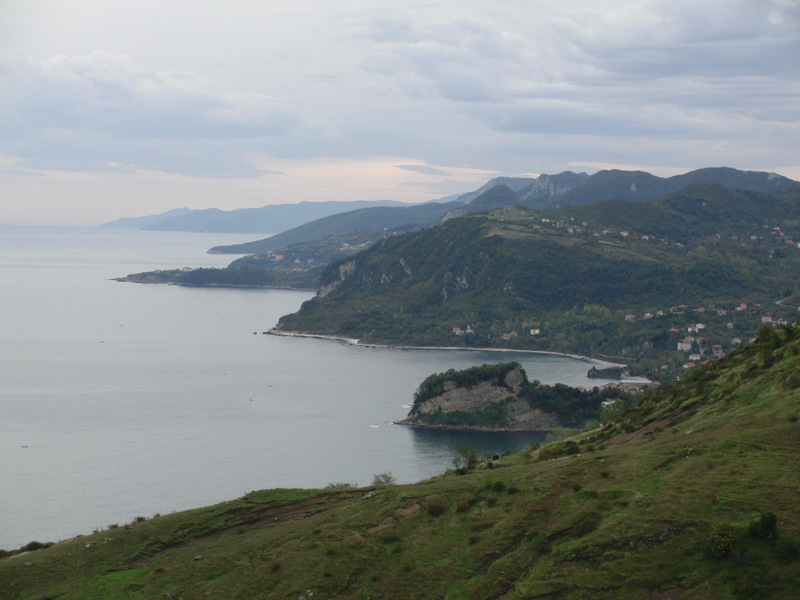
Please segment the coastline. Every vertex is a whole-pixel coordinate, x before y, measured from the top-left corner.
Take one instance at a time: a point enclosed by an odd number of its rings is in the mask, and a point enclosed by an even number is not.
[[[142,279],[136,279],[135,276],[140,274],[130,274],[126,276],[114,277],[107,280],[126,283],[133,283],[149,285],[167,285],[183,287],[218,289],[222,288],[227,289],[278,290],[310,292],[315,292],[317,288],[308,288],[294,287],[282,285],[262,285],[230,284],[218,284],[212,283],[198,284],[170,281],[150,281]]]
[[[359,339],[332,335],[306,333],[289,331],[282,331],[273,328],[263,332],[264,334],[291,337],[311,338],[343,342],[353,345],[368,348],[402,349],[409,350],[470,351],[481,351],[549,355],[576,359],[608,367],[627,367],[622,363],[615,363],[582,355],[552,351],[503,348],[469,347],[451,346],[423,346],[397,345],[370,343],[361,343]]]
[[[398,421],[393,421],[392,425],[408,427],[418,429],[445,431],[463,431],[489,433],[533,433],[542,434],[549,433],[552,429],[525,429],[503,428],[495,428],[463,425],[461,426],[435,425],[428,424],[417,422],[408,422],[408,418]]]

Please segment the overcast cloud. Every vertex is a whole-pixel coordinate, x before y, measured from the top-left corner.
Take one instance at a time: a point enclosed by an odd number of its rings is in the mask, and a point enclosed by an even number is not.
[[[159,212],[180,206],[232,208],[309,200],[393,199],[418,202],[476,188],[493,176],[637,167],[665,176],[711,165],[774,171],[800,180],[800,0],[539,0],[406,2],[297,0],[289,1],[5,0],[0,6],[0,224],[95,224],[115,218]]]

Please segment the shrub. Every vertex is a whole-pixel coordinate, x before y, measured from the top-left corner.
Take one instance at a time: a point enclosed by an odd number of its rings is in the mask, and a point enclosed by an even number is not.
[[[388,486],[396,484],[396,478],[389,472],[384,472],[373,476],[372,485],[382,487]]]
[[[435,496],[428,499],[425,503],[425,509],[429,515],[434,517],[439,516],[445,513],[447,509],[447,503],[443,497],[439,496]]]
[[[749,524],[748,529],[748,534],[753,537],[770,540],[774,540],[778,537],[777,526],[777,518],[775,514],[771,512],[763,513],[756,519]]]
[[[356,484],[345,482],[333,482],[326,485],[324,489],[350,489],[358,487]]]
[[[470,470],[475,467],[478,461],[478,454],[474,449],[467,445],[460,445],[458,448],[457,455],[453,458],[452,465],[456,468],[457,472]]]
[[[784,563],[789,563],[796,559],[800,555],[800,551],[795,543],[789,540],[784,539],[777,541],[775,548],[779,562]]]
[[[496,481],[496,482],[487,485],[489,490],[499,493],[504,491],[506,487],[503,481]]]
[[[44,543],[36,541],[32,541],[20,548],[20,552],[28,552],[47,548],[53,545],[50,543]]]
[[[715,524],[712,528],[707,537],[706,542],[706,550],[709,555],[714,558],[724,558],[732,553],[734,546],[734,534],[733,530],[730,526],[721,524]]]

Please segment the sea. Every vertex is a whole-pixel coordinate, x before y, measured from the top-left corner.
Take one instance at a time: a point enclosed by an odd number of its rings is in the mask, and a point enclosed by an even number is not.
[[[467,444],[486,454],[517,450],[543,438],[540,434],[427,431],[392,424],[406,416],[418,384],[430,374],[487,363],[518,360],[533,380],[591,386],[599,383],[586,377],[591,361],[552,355],[476,351],[369,348],[338,341],[264,335],[282,315],[296,311],[314,292],[265,289],[200,288],[124,283],[112,279],[132,273],[168,268],[225,266],[237,256],[207,254],[210,247],[251,241],[265,236],[140,231],[117,229],[0,226],[0,548],[10,550],[34,541],[57,541],[136,519],[227,501],[264,488],[315,488],[337,483],[368,485],[376,474],[389,473],[400,483],[420,481],[447,471],[460,445]]]

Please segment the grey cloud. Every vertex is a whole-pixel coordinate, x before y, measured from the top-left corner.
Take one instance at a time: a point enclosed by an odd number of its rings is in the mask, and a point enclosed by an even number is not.
[[[371,72],[411,79],[410,88],[414,88],[413,79],[419,79],[428,82],[440,97],[461,102],[496,101],[499,80],[513,74],[519,61],[520,39],[497,28],[496,24],[475,18],[461,17],[448,22],[422,23],[394,20],[388,22],[389,31],[386,20],[376,20],[371,25],[374,29],[372,37],[379,42],[374,53],[363,61],[363,67]]]
[[[450,174],[444,170],[433,167],[426,165],[397,165],[397,168],[409,171],[427,175],[440,176],[449,176]]]
[[[722,135],[739,138],[756,133],[758,129],[778,133],[779,126],[795,124],[800,62],[799,2],[795,0],[712,0],[694,3],[654,0],[638,3],[611,1],[525,11],[518,20],[461,18],[437,22],[379,18],[370,23],[377,50],[363,65],[369,71],[391,75],[398,89],[414,97],[457,103],[452,107],[499,132],[613,136],[663,135],[669,138]]]
[[[65,166],[79,168],[82,156],[86,156],[86,170],[108,162],[146,162],[157,168],[154,160],[130,160],[142,154],[142,147],[155,145],[155,154],[178,172],[194,172],[203,166],[186,165],[185,155],[198,158],[195,139],[210,143],[234,138],[258,140],[287,134],[301,122],[294,110],[271,102],[263,96],[220,90],[213,82],[188,73],[148,70],[138,67],[127,57],[97,51],[91,55],[75,57],[59,56],[46,60],[37,60],[29,56],[7,55],[0,68],[1,89],[14,91],[0,95],[0,124],[6,153],[27,145],[30,164],[50,164],[61,160]],[[246,165],[221,167],[213,165],[217,171],[242,173],[252,169]],[[230,157],[214,158],[223,162],[242,161],[239,155],[232,161]],[[31,142],[49,141],[49,150]],[[148,144],[147,140],[160,140],[159,144]],[[86,142],[99,142],[91,149]],[[60,157],[54,155],[56,150],[63,152]],[[91,159],[83,153],[98,155]]]

